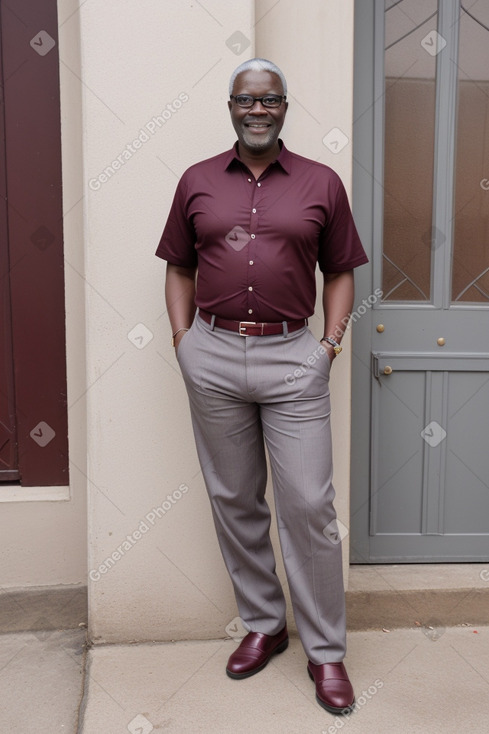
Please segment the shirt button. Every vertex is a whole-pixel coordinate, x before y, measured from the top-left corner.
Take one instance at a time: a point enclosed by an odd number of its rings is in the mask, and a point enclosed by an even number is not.
[[[251,234],[250,237],[251,235],[251,239],[255,239],[255,234]]]
[[[248,289],[249,291],[253,291],[253,287],[251,286],[249,286]]]
[[[249,261],[249,265],[253,265],[255,263],[253,262],[255,261],[251,260]]]
[[[252,314],[253,313],[253,309],[249,309],[248,312],[250,314]]]
[[[257,184],[258,187],[261,187],[261,183],[259,181]]]
[[[256,213],[256,208],[253,208],[252,211],[252,213]]]
[[[250,182],[253,180],[250,178],[247,179],[249,183]]]

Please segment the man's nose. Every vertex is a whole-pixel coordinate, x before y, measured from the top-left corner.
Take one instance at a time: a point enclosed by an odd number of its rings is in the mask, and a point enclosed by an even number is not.
[[[260,114],[267,113],[267,110],[264,106],[260,100],[255,100],[255,101],[251,108],[249,108],[249,112],[250,112],[254,114]]]

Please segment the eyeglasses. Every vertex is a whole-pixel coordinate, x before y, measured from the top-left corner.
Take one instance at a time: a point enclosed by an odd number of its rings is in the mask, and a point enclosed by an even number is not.
[[[282,104],[282,100],[286,99],[286,95],[279,95],[271,94],[260,97],[254,97],[251,95],[241,94],[239,95],[231,95],[229,99],[234,99],[237,105],[244,108],[251,108],[258,100],[265,107],[270,108],[274,108],[278,107]]]

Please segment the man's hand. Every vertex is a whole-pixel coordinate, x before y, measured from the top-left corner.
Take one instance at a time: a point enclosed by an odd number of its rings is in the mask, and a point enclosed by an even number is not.
[[[327,342],[323,340],[321,340],[321,344],[326,351],[326,352],[331,365],[333,361],[337,356],[332,345]]]
[[[175,354],[177,354],[179,345],[184,336],[187,334],[187,331],[181,331],[174,337],[175,349]]]
[[[350,314],[353,307],[354,293],[354,283],[353,270],[349,270],[340,273],[324,274],[323,302],[324,316],[324,336],[332,337],[336,342],[340,343],[347,325]],[[323,346],[326,348],[331,363],[336,357],[333,346],[326,342],[322,341]]]
[[[196,268],[187,268],[167,263],[165,292],[167,309],[173,335],[177,330],[178,332],[174,338],[175,347],[177,350],[181,340],[187,332],[179,329],[190,328],[196,311],[195,300],[195,284]]]

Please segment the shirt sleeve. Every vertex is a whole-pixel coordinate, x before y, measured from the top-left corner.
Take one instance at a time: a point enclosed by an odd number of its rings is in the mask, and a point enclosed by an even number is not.
[[[331,205],[328,220],[320,235],[319,243],[318,260],[320,270],[325,273],[336,273],[346,271],[368,262],[368,258],[361,243],[353,218],[345,189],[340,179],[336,176],[336,192],[332,192],[331,199]]]
[[[188,216],[186,177],[184,173],[178,184],[165,227],[155,254],[170,263],[179,266],[192,268],[197,266],[197,254],[195,248],[196,235],[192,223]]]

